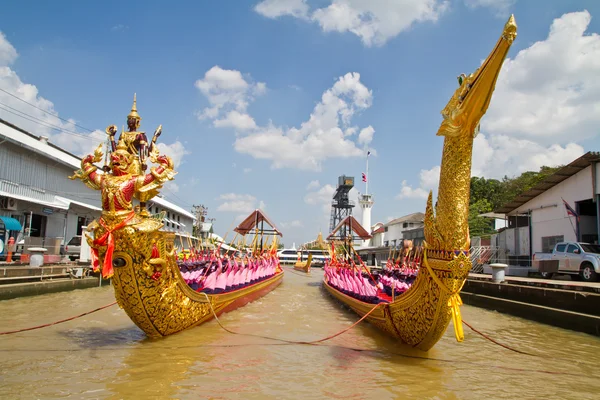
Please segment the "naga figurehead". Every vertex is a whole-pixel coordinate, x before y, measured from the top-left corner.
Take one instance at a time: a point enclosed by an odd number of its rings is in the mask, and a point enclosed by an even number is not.
[[[454,94],[442,112],[444,120],[437,134],[445,136],[455,136],[461,133],[477,134],[480,119],[485,113],[489,105],[502,64],[517,34],[517,27],[513,14],[504,26],[503,32],[494,49],[478,69],[470,75],[461,74],[458,78],[459,87]]]
[[[458,77],[459,86],[442,112],[443,121],[436,135],[445,137],[440,173],[438,199],[434,217],[431,193],[429,197],[425,218],[425,238],[431,250],[468,252],[470,244],[468,221],[473,138],[477,133],[480,121],[487,110],[504,60],[517,34],[517,26],[512,15],[504,26],[503,31],[493,50],[477,70],[468,76],[463,74]]]

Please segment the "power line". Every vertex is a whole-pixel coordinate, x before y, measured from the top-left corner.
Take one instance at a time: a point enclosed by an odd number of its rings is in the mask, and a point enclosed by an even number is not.
[[[30,103],[11,93],[1,88],[0,87],[0,91],[1,91],[37,109],[47,114],[55,117],[65,122],[70,123],[82,129],[86,130],[90,132],[94,131],[90,129],[74,123],[57,115],[51,113],[35,105]]]
[[[97,140],[91,136],[67,130],[51,124],[45,122],[38,118],[25,113],[21,111],[15,109],[0,102],[0,109],[29,121],[45,127],[78,137],[87,139],[92,140]],[[3,107],[7,107],[17,111],[15,112]]]

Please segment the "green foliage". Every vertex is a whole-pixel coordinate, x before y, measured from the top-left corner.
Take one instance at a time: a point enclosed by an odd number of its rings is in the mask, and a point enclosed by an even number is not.
[[[470,236],[472,237],[489,235],[494,232],[493,219],[480,217],[477,215],[493,211],[491,203],[484,197],[469,205],[469,222]]]
[[[506,175],[501,181],[494,179],[486,179],[482,177],[471,177],[469,220],[470,236],[472,237],[489,235],[494,232],[493,220],[480,217],[478,215],[496,210],[512,200],[520,194],[528,190],[540,182],[546,177],[562,167],[550,167],[542,166],[539,172],[528,171],[523,173],[518,177],[510,178]]]

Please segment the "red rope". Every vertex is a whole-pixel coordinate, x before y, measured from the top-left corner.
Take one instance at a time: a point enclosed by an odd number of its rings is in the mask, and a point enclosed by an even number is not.
[[[46,327],[55,325],[76,319],[93,313],[101,310],[107,308],[116,304],[114,301],[113,303],[106,305],[84,313],[65,319],[50,323],[42,325],[12,331],[0,332],[0,335],[5,335],[17,333],[27,331],[34,330]]]
[[[487,335],[479,331],[463,320],[462,322],[473,331],[480,335],[489,341],[508,350],[521,354],[537,357],[539,357],[539,355],[534,354],[519,350],[498,342]]]
[[[206,297],[209,305],[215,319],[221,328],[227,332],[233,334],[251,336],[288,343],[297,344],[314,344],[326,341],[336,337],[348,331],[353,328],[365,319],[376,309],[380,306],[387,303],[380,303],[376,305],[367,313],[357,321],[350,326],[334,334],[321,339],[310,341],[297,341],[289,340],[254,334],[245,333],[237,332],[231,330],[227,328],[221,323],[216,314],[208,297],[209,296],[202,292]]]

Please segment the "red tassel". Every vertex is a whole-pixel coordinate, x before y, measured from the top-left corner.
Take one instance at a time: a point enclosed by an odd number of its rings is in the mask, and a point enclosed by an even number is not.
[[[92,263],[93,271],[96,272],[99,270],[100,266],[98,254],[98,250],[93,248],[91,252],[91,259]]]
[[[122,228],[135,216],[135,212],[131,212],[126,219],[121,222],[111,229],[110,230],[101,217],[99,220],[100,225],[104,227],[106,231],[100,238],[94,240],[93,243],[95,246],[102,245],[107,245],[107,249],[104,258],[103,266],[102,270],[102,274],[104,279],[111,278],[114,272],[113,268],[112,261],[115,245],[114,238],[112,234],[113,231],[118,230]]]

